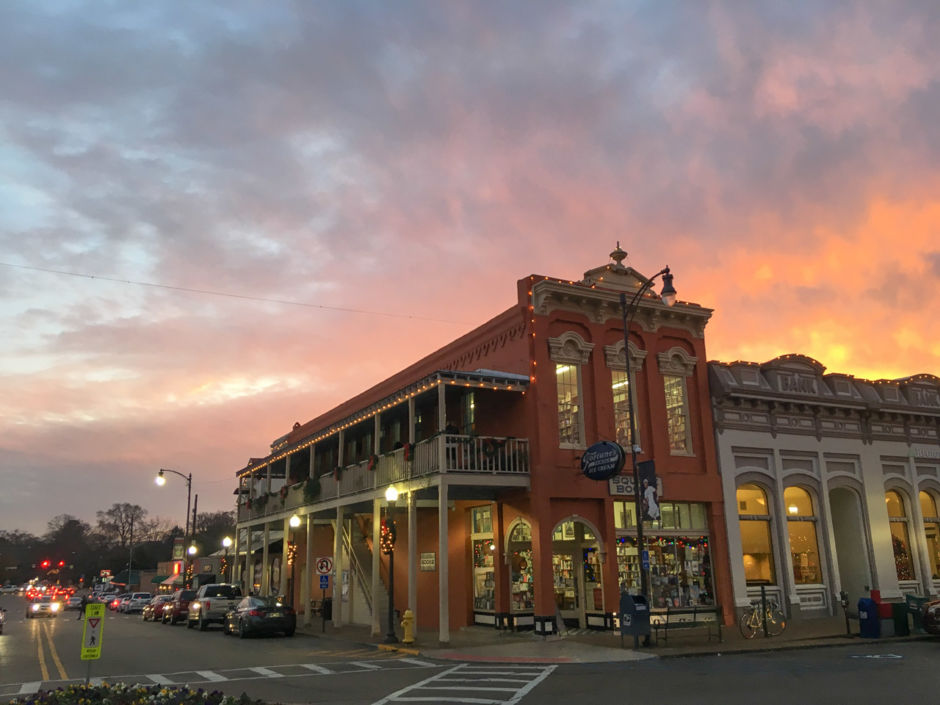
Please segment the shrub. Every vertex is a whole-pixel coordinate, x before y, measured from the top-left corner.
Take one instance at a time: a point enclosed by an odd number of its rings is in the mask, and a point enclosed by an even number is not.
[[[65,688],[38,692],[22,698],[16,698],[10,701],[10,705],[74,705],[78,702],[87,705],[265,705],[263,701],[250,698],[244,693],[240,696],[226,695],[220,691],[206,691],[201,688],[193,689],[187,686],[153,686],[104,683],[100,685],[73,684]]]

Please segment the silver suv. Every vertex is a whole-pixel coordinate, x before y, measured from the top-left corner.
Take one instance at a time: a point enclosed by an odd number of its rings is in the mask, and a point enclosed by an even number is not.
[[[201,586],[196,595],[190,603],[187,618],[187,627],[192,628],[198,624],[200,630],[204,631],[209,623],[224,623],[226,613],[237,605],[242,597],[241,586],[234,584],[214,583]]]

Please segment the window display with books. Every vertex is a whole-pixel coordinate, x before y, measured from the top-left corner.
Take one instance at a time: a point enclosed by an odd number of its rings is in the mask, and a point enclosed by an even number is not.
[[[488,506],[471,509],[471,530],[473,573],[473,594],[475,610],[488,612],[495,611],[495,548],[492,529],[491,508]]]
[[[531,527],[526,523],[519,523],[513,529],[509,537],[510,574],[511,592],[510,610],[514,612],[525,612],[534,610],[534,591],[531,540]]]

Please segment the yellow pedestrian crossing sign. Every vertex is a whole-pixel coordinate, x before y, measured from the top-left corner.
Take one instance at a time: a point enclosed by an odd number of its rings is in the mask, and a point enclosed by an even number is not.
[[[88,604],[85,609],[85,613],[82,640],[81,660],[95,660],[100,659],[105,608],[105,604]]]

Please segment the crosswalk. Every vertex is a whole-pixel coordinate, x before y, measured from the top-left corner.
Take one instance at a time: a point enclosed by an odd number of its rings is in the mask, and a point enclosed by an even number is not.
[[[556,666],[491,664],[487,665],[463,663],[404,688],[377,701],[371,705],[385,705],[404,702],[469,703],[476,705],[514,705],[552,673]]]
[[[197,670],[160,673],[134,674],[92,678],[90,683],[99,684],[104,682],[113,683],[171,686],[213,684],[233,681],[339,675],[391,670],[431,668],[440,668],[440,665],[417,658],[401,657],[394,654],[376,657],[375,649],[356,649],[343,651],[324,652],[333,657],[361,657],[348,660],[244,667],[209,670]],[[41,690],[53,689],[77,682],[84,682],[84,678],[53,681],[39,681],[0,684],[0,698],[12,697],[33,694]]]

